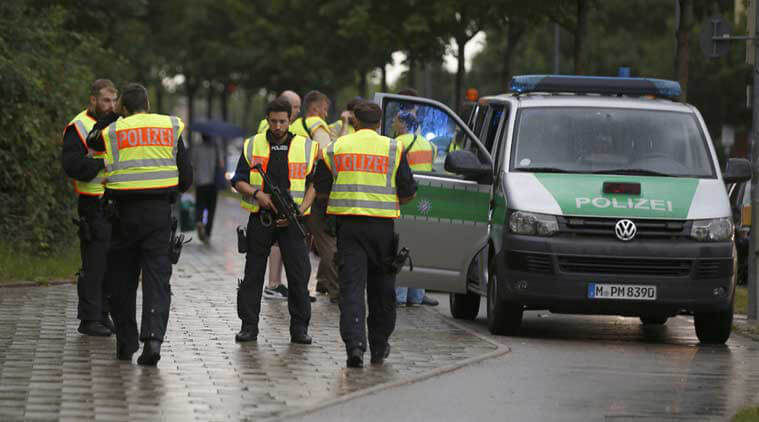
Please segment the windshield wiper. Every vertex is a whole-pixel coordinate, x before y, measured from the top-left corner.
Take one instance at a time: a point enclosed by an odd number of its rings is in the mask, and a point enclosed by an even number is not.
[[[591,173],[596,174],[627,174],[636,175],[653,176],[676,177],[682,177],[652,170],[645,169],[625,168],[621,168],[619,169],[608,169],[592,171]]]
[[[577,171],[564,169],[555,167],[518,167],[513,170],[520,171],[530,172],[553,173],[577,173]]]

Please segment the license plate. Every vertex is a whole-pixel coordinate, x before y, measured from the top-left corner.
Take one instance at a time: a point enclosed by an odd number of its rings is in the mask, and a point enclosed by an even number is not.
[[[657,296],[657,287],[648,285],[611,284],[588,283],[588,298],[593,299],[607,299],[630,300],[656,300]]]

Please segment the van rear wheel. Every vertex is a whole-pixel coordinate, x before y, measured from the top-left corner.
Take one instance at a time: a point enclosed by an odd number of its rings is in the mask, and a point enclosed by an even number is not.
[[[479,313],[481,297],[475,293],[469,292],[465,294],[453,293],[449,293],[449,300],[451,313],[453,317],[457,319],[472,320],[476,319],[476,318]]]
[[[732,304],[728,309],[716,312],[698,312],[694,314],[694,323],[697,336],[701,344],[716,344],[714,345],[724,344],[728,339],[731,333],[733,318],[733,308]]]
[[[512,336],[518,333],[521,325],[523,314],[523,305],[516,303],[511,303],[501,300],[498,295],[498,281],[494,263],[491,261],[489,268],[487,303],[487,319],[489,331],[493,334],[498,335],[505,335]]]

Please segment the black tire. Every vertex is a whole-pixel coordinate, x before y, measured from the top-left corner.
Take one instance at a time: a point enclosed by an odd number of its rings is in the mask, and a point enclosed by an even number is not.
[[[668,317],[664,316],[641,316],[640,319],[643,325],[663,325],[667,323]]]
[[[696,334],[701,344],[710,344],[717,345],[724,344],[728,339],[731,333],[733,318],[733,308],[732,305],[727,310],[715,312],[698,312],[694,314],[694,321]]]
[[[481,299],[479,295],[475,293],[470,292],[466,294],[450,293],[449,296],[450,310],[453,317],[457,319],[472,320],[476,319],[479,312]]]
[[[518,334],[521,325],[523,314],[523,305],[516,303],[511,303],[503,301],[498,297],[498,286],[497,273],[491,260],[489,267],[487,306],[487,321],[489,331],[493,334],[511,336]]]

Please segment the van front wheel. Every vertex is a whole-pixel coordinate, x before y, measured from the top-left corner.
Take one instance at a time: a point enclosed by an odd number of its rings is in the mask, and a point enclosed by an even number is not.
[[[731,305],[727,310],[715,312],[697,312],[694,316],[694,323],[698,340],[703,344],[724,344],[730,336],[732,327],[733,317],[733,309]]]
[[[516,303],[510,303],[501,300],[498,295],[498,280],[494,264],[491,262],[489,269],[487,303],[487,319],[489,331],[493,334],[498,335],[507,335],[511,336],[517,334],[521,325],[523,314],[523,305]]]
[[[476,319],[479,312],[481,299],[479,295],[475,293],[469,292],[465,294],[451,293],[449,295],[449,299],[451,314],[456,319],[472,320]]]

